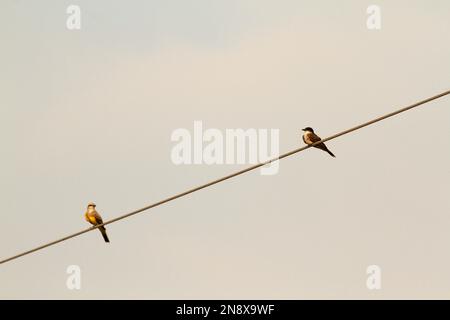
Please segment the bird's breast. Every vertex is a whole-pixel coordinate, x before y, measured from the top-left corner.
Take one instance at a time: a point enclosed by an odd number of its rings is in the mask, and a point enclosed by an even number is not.
[[[86,220],[90,223],[94,225],[98,223],[97,222],[95,216],[88,213],[86,213],[85,216]]]
[[[303,139],[306,144],[311,144],[314,142],[311,140],[311,136],[309,132],[307,132],[303,135]]]

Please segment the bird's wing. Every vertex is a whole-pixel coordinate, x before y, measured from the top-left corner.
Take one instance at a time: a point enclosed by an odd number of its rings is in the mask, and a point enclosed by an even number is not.
[[[95,218],[97,224],[102,224],[103,222],[103,221],[100,215],[96,210],[95,212],[94,210],[93,215]]]
[[[321,140],[321,138],[314,133],[310,133],[309,135],[309,139],[313,142],[311,143],[314,143]]]

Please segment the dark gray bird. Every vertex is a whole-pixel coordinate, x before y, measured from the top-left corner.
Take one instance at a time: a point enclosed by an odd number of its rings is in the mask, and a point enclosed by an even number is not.
[[[303,129],[304,133],[302,137],[305,144],[310,145],[322,139],[319,136],[315,134],[313,129],[311,127],[307,127]],[[335,155],[328,149],[324,143],[320,143],[314,146],[314,147],[322,150],[327,152],[328,153],[333,157],[335,157]]]

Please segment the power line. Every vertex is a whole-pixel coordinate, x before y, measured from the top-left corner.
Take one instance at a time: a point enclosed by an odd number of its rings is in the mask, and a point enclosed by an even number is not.
[[[0,264],[2,264],[32,253],[56,244],[83,234],[96,229],[101,226],[110,224],[117,221],[127,218],[142,212],[169,202],[221,182],[243,174],[268,164],[272,162],[277,161],[303,151],[320,143],[328,141],[357,130],[396,115],[437,99],[450,94],[450,90],[444,92],[413,104],[393,112],[387,114],[364,123],[333,135],[309,145],[299,148],[283,154],[276,158],[271,159],[257,164],[244,169],[207,183],[188,190],[165,199],[147,206],[107,221],[100,225],[86,229],[40,246],[0,261]]]

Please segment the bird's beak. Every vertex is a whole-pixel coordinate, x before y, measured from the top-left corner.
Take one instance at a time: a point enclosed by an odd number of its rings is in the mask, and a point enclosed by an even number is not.
[[[304,129],[302,129],[302,131],[307,131]]]

